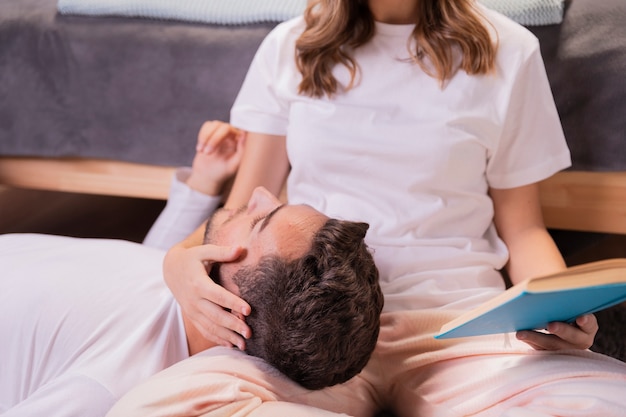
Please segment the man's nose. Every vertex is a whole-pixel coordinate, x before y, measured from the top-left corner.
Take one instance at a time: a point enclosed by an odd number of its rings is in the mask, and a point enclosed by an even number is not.
[[[268,212],[278,207],[281,203],[273,194],[263,187],[257,187],[253,192],[249,201],[248,206],[248,210],[250,213],[258,211]]]

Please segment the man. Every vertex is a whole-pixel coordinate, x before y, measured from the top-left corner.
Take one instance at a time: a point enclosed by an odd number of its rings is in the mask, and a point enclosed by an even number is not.
[[[38,235],[0,235],[0,334],[4,335],[0,348],[0,413],[4,416],[103,416],[115,401],[136,384],[158,371],[214,345],[190,325],[161,279],[163,251],[128,242]],[[211,220],[206,235],[212,245],[203,247],[214,263],[220,263],[219,273],[224,287],[248,299],[253,311],[247,321],[253,331],[246,348],[251,353],[267,359],[274,366],[304,386],[318,388],[347,380],[365,365],[376,343],[382,301],[377,272],[363,239],[368,225],[332,220],[307,206],[284,206],[264,189],[257,189],[245,209],[219,211]]]

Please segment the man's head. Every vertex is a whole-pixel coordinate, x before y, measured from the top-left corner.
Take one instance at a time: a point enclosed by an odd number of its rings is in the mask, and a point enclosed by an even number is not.
[[[246,208],[238,210],[226,210],[216,214],[207,230],[204,242],[222,245],[241,245],[247,250],[237,262],[220,265],[220,281],[224,287],[239,295],[251,305],[253,311],[246,320],[252,331],[252,336],[246,343],[246,352],[262,358],[292,379],[309,389],[317,389],[343,382],[357,374],[366,364],[375,346],[380,324],[379,318],[383,303],[383,297],[378,282],[378,272],[363,239],[368,228],[367,224],[330,219],[307,205],[293,206],[283,205],[264,189],[256,189]]]

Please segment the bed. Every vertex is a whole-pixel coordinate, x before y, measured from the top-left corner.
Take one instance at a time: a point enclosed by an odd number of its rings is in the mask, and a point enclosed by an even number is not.
[[[231,26],[139,18],[68,16],[57,14],[57,0],[0,1],[0,186],[166,200],[173,168],[191,163],[197,131],[203,121],[213,119],[228,120],[230,108],[257,46],[276,23],[259,23]],[[547,226],[556,229],[626,234],[626,33],[626,3],[622,0],[567,0],[563,23],[544,26],[528,26],[539,38],[553,92],[573,158],[573,167],[541,183],[541,199]],[[623,326],[626,309],[614,309],[602,320],[605,332],[597,350],[624,360]]]
[[[173,167],[191,163],[197,131],[204,119],[229,120],[229,110],[257,46],[276,23],[222,25],[139,18],[59,15],[56,0],[23,0],[0,3],[0,183],[6,186],[157,199],[166,199]],[[573,159],[573,167],[541,183],[541,198],[547,224],[550,228],[626,234],[626,66],[626,4],[621,0],[568,0],[561,24],[528,27],[539,37],[549,77]]]

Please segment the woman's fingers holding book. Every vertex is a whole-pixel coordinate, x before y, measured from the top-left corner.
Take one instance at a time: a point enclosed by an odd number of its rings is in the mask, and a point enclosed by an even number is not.
[[[598,325],[596,317],[592,314],[579,316],[573,324],[558,322],[550,323],[547,329],[549,333],[530,331],[521,331],[517,333],[517,338],[528,344],[536,350],[586,349],[590,348],[594,342],[595,336],[598,330]]]

